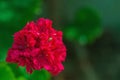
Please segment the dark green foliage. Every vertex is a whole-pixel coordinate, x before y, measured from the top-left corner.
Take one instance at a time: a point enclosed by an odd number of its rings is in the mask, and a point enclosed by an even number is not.
[[[92,43],[94,40],[100,36],[102,32],[101,21],[99,14],[94,10],[90,8],[82,8],[78,10],[75,16],[75,18],[74,22],[71,23],[74,23],[69,25],[67,26],[66,26],[64,30],[65,36],[68,40],[72,41],[76,40],[77,41],[82,45],[84,45]]]

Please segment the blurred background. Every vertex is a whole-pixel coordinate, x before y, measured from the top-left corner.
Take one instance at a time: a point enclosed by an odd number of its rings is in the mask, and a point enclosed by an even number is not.
[[[120,80],[120,0],[0,0],[0,80]],[[26,73],[25,68],[21,67],[17,67],[17,65],[15,64],[10,64],[5,62],[6,55],[8,50],[11,46],[13,41],[13,34],[23,28],[27,22],[34,20],[36,20],[41,17],[48,18],[52,20],[53,22],[53,27],[57,29],[58,30],[62,30],[63,32],[63,40],[67,48],[67,57],[65,62],[63,63],[66,69],[57,76],[53,77],[45,70],[38,71],[34,71],[34,73],[30,75]]]

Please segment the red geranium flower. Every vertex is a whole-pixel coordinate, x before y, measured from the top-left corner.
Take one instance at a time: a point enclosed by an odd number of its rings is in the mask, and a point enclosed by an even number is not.
[[[19,31],[14,34],[14,41],[12,46],[13,47],[9,49],[8,54],[6,60],[8,62],[16,63],[20,66],[26,66],[26,68],[27,72],[32,73],[34,69],[35,70],[39,70],[43,68],[47,70],[52,74],[55,75],[62,71],[64,68],[62,64],[62,63],[65,59],[66,55],[66,48],[62,40],[62,32],[60,31],[58,31],[52,28],[52,21],[48,20],[49,19],[40,18],[38,21],[34,22],[33,21],[28,23],[27,24],[23,29]]]

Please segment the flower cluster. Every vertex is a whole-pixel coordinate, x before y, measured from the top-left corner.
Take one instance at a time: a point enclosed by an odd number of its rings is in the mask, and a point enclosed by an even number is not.
[[[8,50],[8,54],[6,60],[7,62],[16,63],[20,66],[26,66],[26,68],[27,72],[32,73],[34,69],[35,70],[41,70],[43,68],[49,71],[51,74],[56,75],[64,69],[64,65],[63,67],[62,63],[65,59],[66,55],[66,48],[62,40],[62,32],[60,31],[58,31],[52,28],[52,21],[48,19],[41,18],[34,22],[33,21],[28,23],[27,23],[25,27],[21,30],[15,33],[14,36],[14,41],[12,46],[13,47]]]

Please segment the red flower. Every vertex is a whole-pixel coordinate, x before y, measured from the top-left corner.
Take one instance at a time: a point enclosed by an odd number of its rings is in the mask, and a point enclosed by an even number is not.
[[[66,48],[64,44],[63,45],[62,36],[62,32],[60,31],[56,31],[56,30],[52,28],[52,21],[48,20],[49,19],[40,18],[36,23],[34,22],[27,23],[27,24],[23,29],[18,32],[17,31],[14,35],[14,42],[12,46],[13,47],[9,49],[8,54],[6,60],[8,62],[16,63],[20,66],[26,66],[27,72],[32,73],[34,69],[35,70],[39,70],[43,68],[44,68],[50,72],[51,74],[55,75],[62,71],[64,68],[62,64],[62,63],[65,59],[66,55]]]

